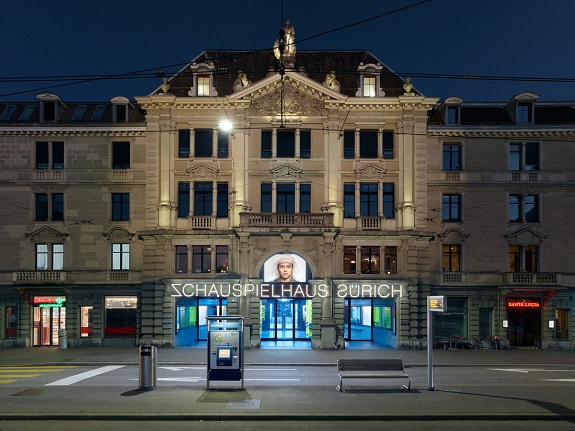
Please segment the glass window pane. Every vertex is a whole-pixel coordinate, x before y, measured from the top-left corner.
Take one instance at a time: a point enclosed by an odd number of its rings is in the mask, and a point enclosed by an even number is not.
[[[288,158],[295,158],[295,130],[277,130],[277,157]]]
[[[211,158],[213,154],[213,129],[198,129],[194,131],[194,157],[202,157]]]
[[[53,244],[52,247],[52,269],[56,271],[63,270],[64,268],[64,260],[63,262],[64,255],[64,251],[63,244]]]
[[[36,247],[36,270],[47,270],[48,268],[48,245],[46,244],[37,244]]]
[[[355,131],[353,131],[347,130],[349,131],[344,131],[344,136],[343,134],[344,142],[344,158],[347,159],[353,159],[355,156]]]
[[[311,158],[311,131],[309,130],[301,130],[300,133],[300,158]]]
[[[178,158],[188,158],[190,155],[190,129],[182,129],[178,131]]]
[[[378,131],[360,131],[360,158],[378,158]]]
[[[344,183],[344,218],[355,218],[355,183]]]
[[[261,158],[271,158],[272,156],[272,132],[268,130],[262,130],[261,135]]]
[[[41,170],[48,169],[49,165],[49,142],[36,142],[36,169]]]

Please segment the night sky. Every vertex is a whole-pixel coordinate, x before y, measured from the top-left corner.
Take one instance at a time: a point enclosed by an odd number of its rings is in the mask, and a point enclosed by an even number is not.
[[[575,101],[575,67],[573,19],[575,15],[575,0],[354,0],[313,1],[307,0],[223,0],[219,1],[167,0],[161,2],[148,0],[3,0],[0,4],[0,55],[0,103],[11,101],[35,101],[35,95],[47,91],[60,95],[64,102],[108,101],[115,96],[125,96],[131,99],[151,93],[162,81],[153,73],[160,69],[170,76],[207,49],[262,50],[271,48],[284,21],[289,19],[296,30],[296,50],[368,50],[389,68],[405,78],[409,76],[417,90],[427,96],[442,98],[457,96],[467,101],[507,101],[516,94],[529,91],[540,95],[539,101]]]

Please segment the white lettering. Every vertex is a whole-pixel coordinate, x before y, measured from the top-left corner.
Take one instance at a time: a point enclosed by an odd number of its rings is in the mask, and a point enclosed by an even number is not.
[[[174,294],[172,293],[171,297],[181,297],[182,295],[178,289],[178,287],[182,284],[176,284],[172,283],[171,285],[172,287],[176,292],[176,294]]]

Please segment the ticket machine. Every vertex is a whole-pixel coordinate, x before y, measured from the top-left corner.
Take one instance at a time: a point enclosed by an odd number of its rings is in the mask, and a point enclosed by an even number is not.
[[[244,386],[243,365],[243,316],[206,316],[207,326],[207,389],[210,390],[210,381],[241,381],[241,390]]]

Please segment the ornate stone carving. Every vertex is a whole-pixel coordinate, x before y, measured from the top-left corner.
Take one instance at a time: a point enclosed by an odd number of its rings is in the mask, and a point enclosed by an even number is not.
[[[338,80],[336,79],[336,75],[334,71],[332,71],[327,74],[325,79],[323,83],[324,86],[334,91],[339,92],[340,90],[340,84]]]
[[[242,90],[248,87],[251,83],[248,79],[246,74],[241,71],[239,71],[238,76],[235,81],[233,85],[234,92],[237,92]]]
[[[253,105],[253,109],[257,115],[278,115],[282,114],[287,116],[292,115],[320,115],[323,105],[323,101],[311,97],[305,93],[291,86],[284,86],[283,98],[279,90],[275,92],[254,100]]]
[[[355,172],[357,180],[363,180],[367,179],[378,180],[383,181],[386,171],[387,170],[375,165],[367,165],[367,166],[360,168],[355,169]]]

